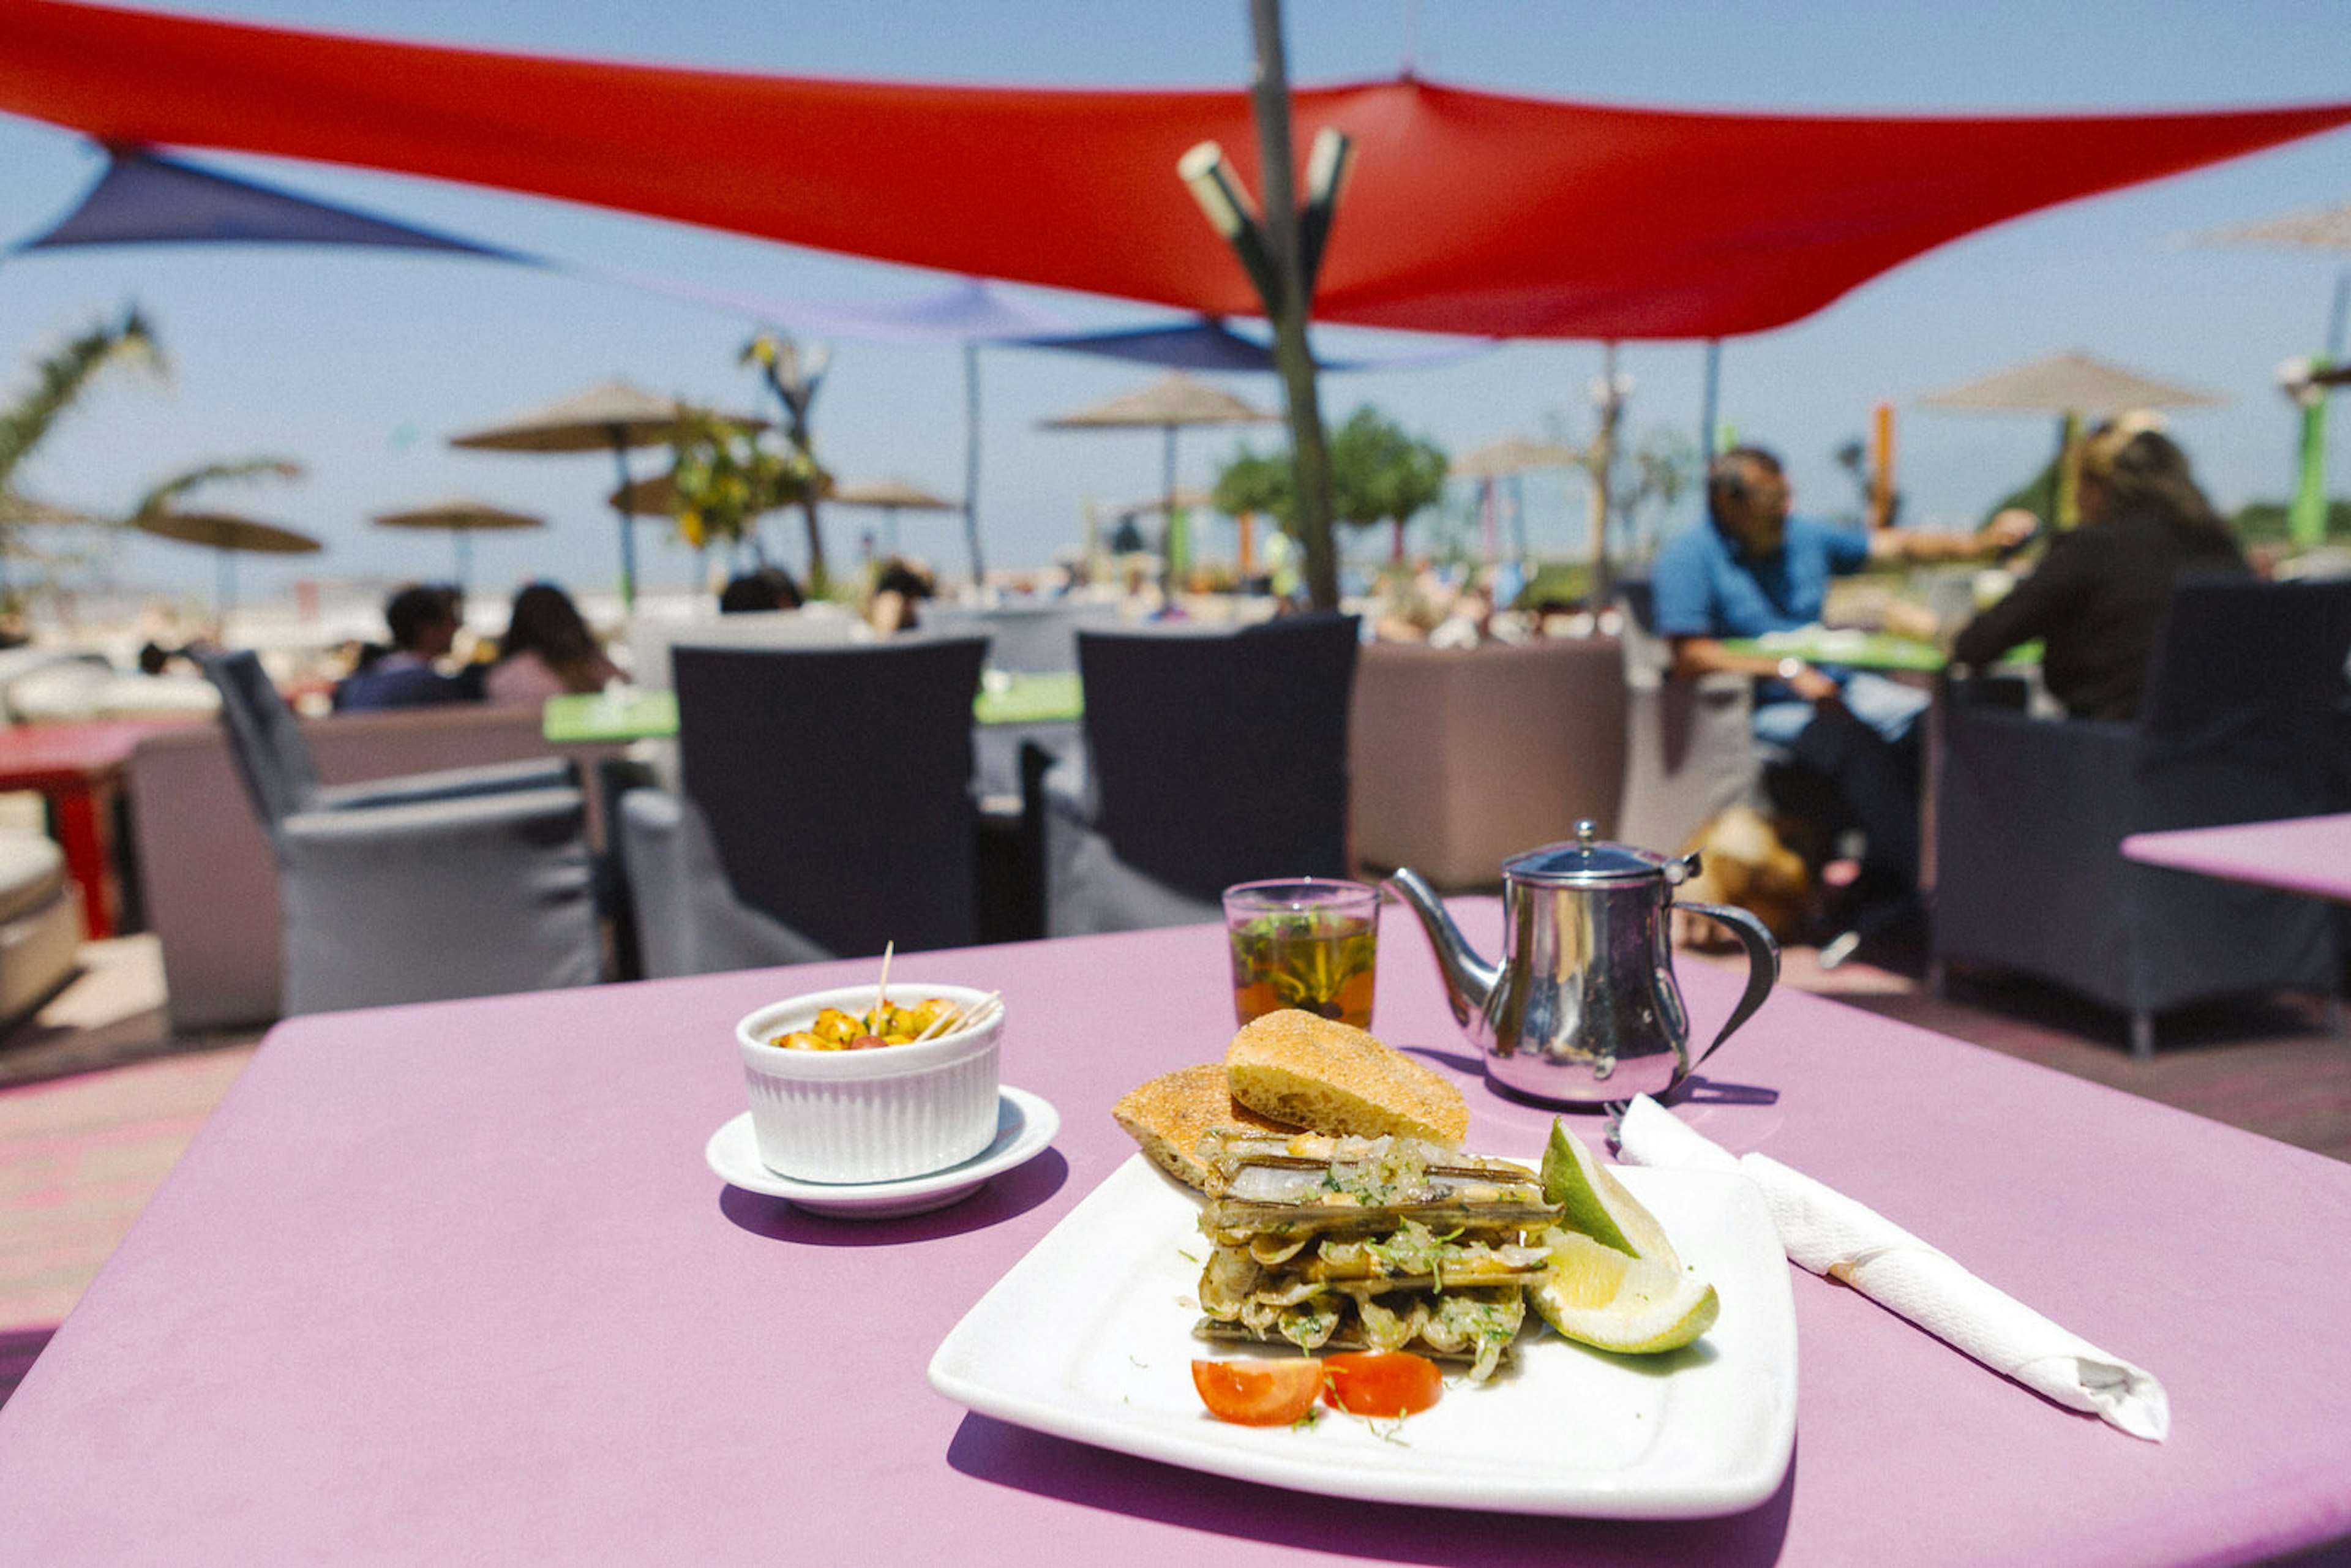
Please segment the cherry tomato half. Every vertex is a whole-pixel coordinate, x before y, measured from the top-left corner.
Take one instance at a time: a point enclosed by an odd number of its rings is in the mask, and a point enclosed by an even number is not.
[[[1190,1364],[1195,1385],[1208,1410],[1220,1420],[1247,1426],[1271,1427],[1293,1424],[1310,1412],[1323,1384],[1322,1364],[1307,1357],[1220,1361],[1195,1360]]]
[[[1406,1352],[1338,1353],[1326,1358],[1323,1364],[1327,1383],[1322,1397],[1331,1407],[1359,1416],[1395,1418],[1419,1413],[1437,1404],[1442,1391],[1442,1376],[1436,1364],[1425,1357]]]

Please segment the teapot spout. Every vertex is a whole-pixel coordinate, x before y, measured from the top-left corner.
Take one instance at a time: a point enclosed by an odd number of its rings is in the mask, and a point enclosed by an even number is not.
[[[1471,947],[1433,889],[1414,872],[1400,867],[1386,882],[1413,911],[1423,926],[1437,958],[1447,999],[1457,1023],[1467,1031],[1482,1014],[1499,979],[1499,967],[1480,957]]]

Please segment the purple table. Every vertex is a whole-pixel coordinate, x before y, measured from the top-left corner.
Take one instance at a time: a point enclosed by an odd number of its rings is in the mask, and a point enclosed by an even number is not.
[[[2121,848],[2125,857],[2133,861],[2344,902],[2351,902],[2351,813],[2137,834],[2124,839]]]
[[[1837,1284],[1795,1276],[1802,1371],[1797,1457],[1779,1495],[1743,1516],[1677,1524],[1563,1521],[1342,1503],[1193,1474],[973,1417],[927,1389],[926,1361],[984,1289],[1131,1152],[1107,1111],[1140,1078],[1217,1054],[1231,1030],[1220,931],[1204,927],[901,958],[899,975],[1001,985],[1009,1004],[1006,1081],[1046,1094],[1065,1116],[1057,1149],[951,1210],[880,1225],[831,1222],[721,1186],[702,1165],[705,1139],[745,1103],[728,1031],[737,1016],[778,995],[868,977],[866,962],[305,1019],[281,1025],[0,1416],[0,1563],[542,1562],[547,1561],[1053,1563],[2145,1563],[2240,1561],[2351,1533],[2350,1167],[1821,999],[1782,993],[1721,1056],[1689,1115],[1734,1151],[1761,1147],[1863,1198],[2168,1385],[2175,1436],[2155,1447],[2039,1400]],[[1379,978],[1379,1023],[1392,1041],[1461,1059],[1417,934],[1397,928]],[[1475,1148],[1531,1155],[1550,1118],[1469,1084]],[[1737,977],[1691,962],[1685,979],[1701,1031],[1729,1009]],[[1464,906],[1473,937],[1491,943],[1495,905]]]

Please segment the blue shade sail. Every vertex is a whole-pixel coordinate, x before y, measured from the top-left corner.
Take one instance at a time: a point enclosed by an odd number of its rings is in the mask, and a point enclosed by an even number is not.
[[[109,167],[73,211],[42,235],[18,245],[18,250],[154,243],[239,243],[354,246],[458,253],[528,265],[542,265],[538,257],[394,221],[182,162],[142,148],[109,147]]]

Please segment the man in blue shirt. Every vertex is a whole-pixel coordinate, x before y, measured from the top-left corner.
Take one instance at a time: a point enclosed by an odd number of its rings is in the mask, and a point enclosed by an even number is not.
[[[1707,491],[1710,525],[1686,530],[1666,543],[1652,570],[1654,630],[1670,643],[1677,678],[1726,670],[1759,677],[1754,732],[1768,753],[1801,763],[1833,781],[1867,840],[1864,866],[1902,889],[1915,883],[1918,857],[1917,719],[1927,704],[1923,694],[1866,673],[1817,668],[1801,660],[1733,652],[1723,641],[1796,630],[1819,622],[1830,580],[1877,562],[1955,560],[1991,556],[2030,535],[2031,519],[2006,516],[1978,534],[1839,528],[1791,515],[1792,491],[1777,456],[1761,447],[1741,446],[1724,453],[1708,468]]]

